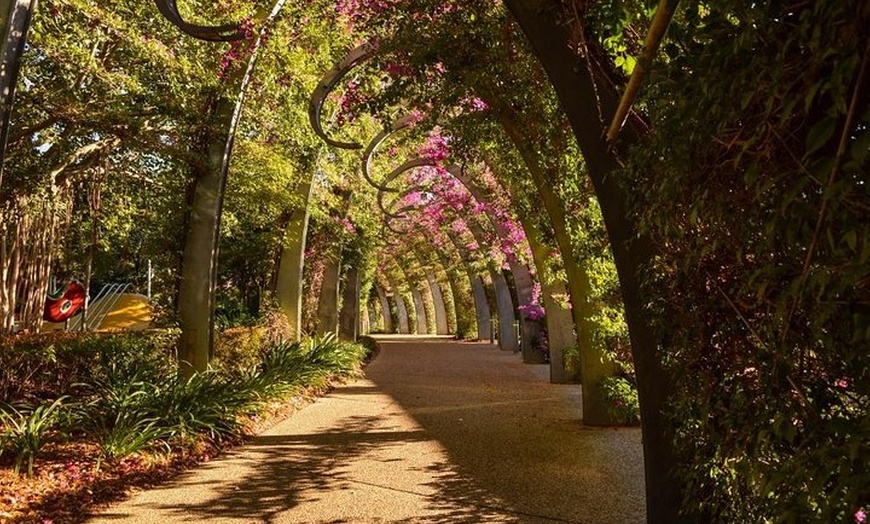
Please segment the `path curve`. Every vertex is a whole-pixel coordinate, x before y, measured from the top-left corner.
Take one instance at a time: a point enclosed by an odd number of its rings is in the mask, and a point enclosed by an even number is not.
[[[366,370],[366,377],[341,386],[243,447],[182,476],[163,487],[139,493],[93,519],[90,523],[249,522],[282,523],[526,523],[639,524],[644,522],[643,469],[639,429],[584,429],[579,419],[579,386],[548,384],[546,366],[523,365],[515,354],[499,351],[490,345],[437,339],[381,337],[382,352]]]

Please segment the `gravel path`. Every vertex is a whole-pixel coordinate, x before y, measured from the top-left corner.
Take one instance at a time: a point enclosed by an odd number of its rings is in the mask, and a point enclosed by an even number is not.
[[[637,429],[592,429],[581,426],[579,386],[548,384],[546,366],[523,365],[515,354],[502,352],[489,345],[436,339],[383,337],[381,353],[366,370],[366,378],[350,382],[297,413],[246,446],[185,475],[162,488],[141,492],[93,519],[90,523],[247,522],[286,523],[528,523],[639,524],[645,521],[640,433]]]

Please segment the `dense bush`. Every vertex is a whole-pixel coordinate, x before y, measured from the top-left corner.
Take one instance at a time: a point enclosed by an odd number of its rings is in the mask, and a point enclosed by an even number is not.
[[[85,334],[64,332],[39,335],[10,337],[0,340],[0,402],[6,403],[17,402],[38,403],[39,400],[54,399],[71,392],[74,384],[88,382],[115,366],[145,365],[146,361],[168,360],[172,355],[176,336],[175,332],[166,330],[107,335],[91,333]]]
[[[62,336],[51,338],[23,339],[20,346],[10,344],[0,358],[0,366],[24,370],[18,382],[12,374],[4,375],[5,406],[0,412],[0,459],[11,460],[16,472],[26,462],[31,472],[35,456],[46,442],[75,439],[98,443],[101,453],[100,460],[111,460],[148,450],[184,448],[203,440],[215,445],[242,436],[251,416],[260,412],[267,403],[303,388],[326,386],[332,377],[354,373],[372,347],[340,341],[332,336],[309,339],[302,343],[275,342],[258,345],[250,343],[243,348],[234,347],[234,357],[224,359],[231,367],[216,367],[187,379],[178,373],[174,357],[169,350],[174,334],[158,332],[145,334]],[[250,328],[247,340],[263,340]],[[61,374],[63,381],[51,380],[52,373]]]
[[[643,230],[660,251],[645,280],[650,313],[661,330],[663,355],[677,378],[671,405],[686,492],[686,510],[701,520],[717,522],[849,522],[870,500],[870,313],[870,195],[868,185],[870,112],[867,107],[869,4],[859,1],[788,3],[723,0],[699,9],[693,4],[682,9],[671,29],[661,62],[650,77],[644,102],[652,121],[652,132],[633,153],[633,162],[624,174]]]
[[[609,409],[613,414],[616,421],[626,425],[634,425],[639,423],[640,417],[640,413],[637,388],[635,384],[626,378],[618,376],[612,376],[604,379],[598,386],[604,391],[604,397],[609,403]]]

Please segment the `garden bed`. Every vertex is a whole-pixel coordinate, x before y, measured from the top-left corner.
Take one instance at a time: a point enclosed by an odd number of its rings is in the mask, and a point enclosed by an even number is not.
[[[43,346],[23,344],[2,354],[3,365],[16,361],[23,384],[13,385],[7,372],[3,387],[18,396],[3,398],[8,413],[14,413],[8,405],[26,400],[32,407],[63,399],[42,436],[43,442],[33,454],[32,474],[27,473],[29,459],[21,460],[21,473],[14,472],[16,454],[8,422],[3,427],[3,453],[0,457],[0,522],[23,523],[71,523],[84,521],[95,510],[126,497],[131,490],[146,489],[213,458],[290,415],[341,380],[358,371],[371,349],[329,338],[312,340],[303,344],[265,343],[261,348],[249,348],[257,354],[257,365],[246,370],[228,369],[211,371],[198,381],[168,380],[170,394],[157,391],[154,386],[138,379],[149,374],[143,373],[136,358],[120,377],[111,378],[105,352],[129,344],[137,350],[148,349],[147,362],[162,373],[169,370],[163,349],[167,340],[163,334],[156,344],[153,335],[123,336],[80,339],[65,337]],[[182,415],[201,421],[179,429],[170,417],[157,421],[148,412],[156,406],[182,408],[201,396],[227,395],[235,407],[221,412],[189,410]],[[33,377],[48,377],[63,372],[68,380],[54,380],[50,385]],[[87,419],[89,406],[101,409],[102,421]],[[133,391],[112,387],[123,381],[142,387]],[[78,379],[102,385],[98,388],[81,386]],[[125,437],[129,435],[151,435],[141,441]],[[112,395],[128,394],[119,399],[106,399]]]

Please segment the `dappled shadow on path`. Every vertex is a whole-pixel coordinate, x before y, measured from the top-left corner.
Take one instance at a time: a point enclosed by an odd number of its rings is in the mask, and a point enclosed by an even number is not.
[[[243,475],[228,482],[221,482],[212,487],[213,495],[208,501],[190,504],[156,505],[153,510],[169,511],[177,521],[197,522],[217,517],[272,523],[277,515],[304,503],[319,500],[319,495],[338,490],[352,489],[353,485],[343,470],[343,466],[364,455],[372,449],[397,443],[415,442],[426,438],[422,431],[396,431],[381,427],[372,432],[379,422],[378,417],[360,416],[343,420],[340,424],[318,434],[260,436],[246,446],[247,457]]]
[[[644,522],[643,479],[639,433],[635,430],[590,430],[580,424],[576,386],[552,386],[515,357],[483,344],[460,344],[437,340],[421,344],[407,341],[384,343],[382,353],[366,370],[368,378],[338,389],[243,448],[180,479],[164,491],[149,492],[130,506],[100,516],[102,521],[123,520],[140,511],[152,517],[134,522],[244,522],[325,524],[410,522],[423,524],[474,523],[540,524],[558,522],[589,524],[616,522],[631,524]]]
[[[645,515],[643,460],[638,428],[587,428],[580,421],[579,385],[551,385],[515,357],[482,344],[474,345],[382,341],[382,356],[367,371],[368,378],[402,407],[447,453],[447,464],[434,467],[436,495],[431,498],[431,505],[438,510],[465,506],[477,508],[477,513],[460,513],[440,522],[507,522],[644,523]]]

